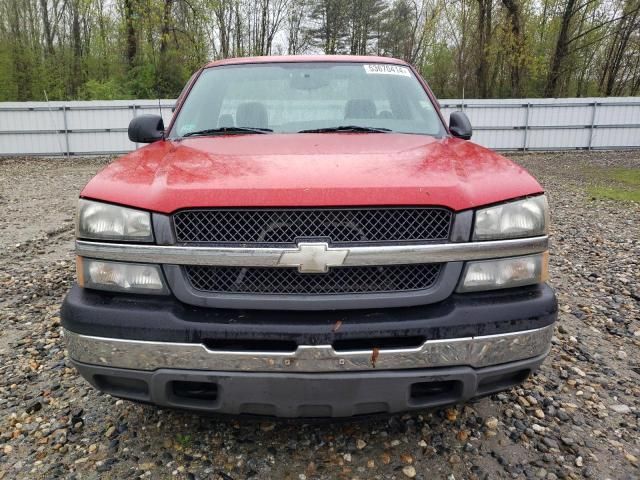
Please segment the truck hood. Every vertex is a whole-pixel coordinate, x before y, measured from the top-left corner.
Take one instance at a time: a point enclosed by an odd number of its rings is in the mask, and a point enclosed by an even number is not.
[[[199,207],[357,206],[423,205],[444,206],[458,211],[542,192],[539,183],[523,169],[502,156],[470,142],[452,138],[436,139],[425,135],[337,133],[333,134],[292,134],[232,135],[160,141],[133,152],[110,164],[87,184],[81,196],[168,214],[182,208]]]

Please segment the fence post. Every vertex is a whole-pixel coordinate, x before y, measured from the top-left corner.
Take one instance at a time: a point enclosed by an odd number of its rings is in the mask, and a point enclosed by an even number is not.
[[[592,146],[593,136],[595,125],[596,112],[597,108],[597,102],[596,100],[593,104],[590,129],[589,135],[588,148],[589,151],[592,150]]]
[[[528,130],[530,118],[529,119],[530,113],[530,109],[531,105],[530,102],[527,102],[526,107],[526,116],[524,130],[523,147],[523,151],[527,151]]]
[[[63,111],[64,132],[65,136],[66,153],[66,157],[69,158],[70,156],[69,134],[67,115],[67,110],[69,107],[65,105],[65,106],[61,107]]]

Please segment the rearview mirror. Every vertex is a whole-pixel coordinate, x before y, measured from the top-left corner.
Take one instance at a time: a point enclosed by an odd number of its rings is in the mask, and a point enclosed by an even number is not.
[[[454,136],[465,140],[469,140],[472,136],[472,127],[470,122],[468,118],[464,112],[460,111],[456,111],[451,113],[450,117],[449,128],[450,133]]]
[[[132,119],[128,128],[128,136],[131,141],[137,143],[152,143],[162,139],[164,135],[164,123],[161,115],[146,114],[144,115],[140,115]]]
[[[309,91],[319,89],[328,85],[329,85],[329,77],[319,69],[315,70],[307,70],[299,72],[295,71],[290,75],[290,87],[297,90],[302,90]]]

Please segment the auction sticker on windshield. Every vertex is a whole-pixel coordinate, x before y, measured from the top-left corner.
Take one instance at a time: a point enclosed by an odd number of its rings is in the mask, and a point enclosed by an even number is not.
[[[398,65],[386,64],[365,64],[364,67],[366,74],[387,74],[392,75],[411,76],[409,69],[403,66]]]

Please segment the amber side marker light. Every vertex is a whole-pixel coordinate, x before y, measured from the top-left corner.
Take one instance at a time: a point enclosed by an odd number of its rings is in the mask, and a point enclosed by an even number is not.
[[[542,253],[542,265],[541,278],[541,282],[547,282],[549,279],[549,252],[548,250]]]
[[[79,256],[76,256],[76,271],[77,283],[80,287],[84,287],[85,285],[84,270],[83,262],[83,258]]]

